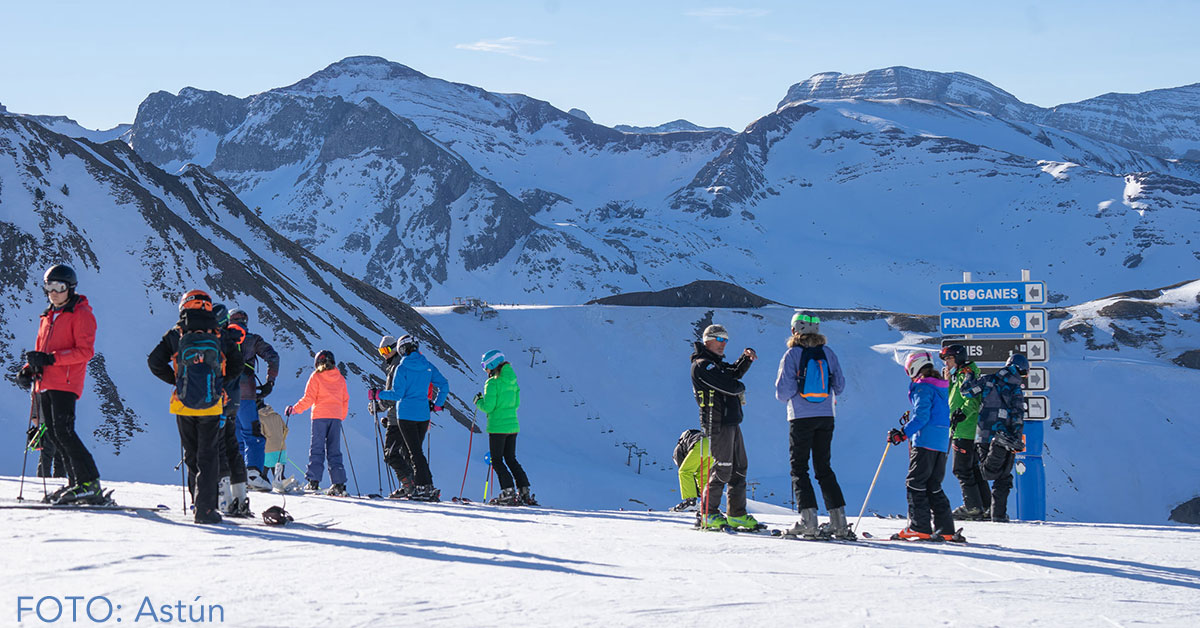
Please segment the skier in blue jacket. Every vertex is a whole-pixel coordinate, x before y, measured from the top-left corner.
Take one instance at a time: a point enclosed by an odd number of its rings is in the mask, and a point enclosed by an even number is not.
[[[949,385],[935,370],[931,354],[925,351],[917,351],[909,355],[905,362],[905,369],[910,378],[909,399],[913,406],[910,420],[900,429],[891,429],[888,440],[895,446],[911,438],[909,471],[906,481],[909,525],[894,538],[929,540],[960,540],[961,536],[956,536],[950,503],[942,489],[950,438],[950,424],[948,394]]]
[[[441,412],[449,393],[448,382],[438,369],[419,352],[417,339],[410,335],[403,335],[396,343],[397,352],[403,357],[396,368],[391,389],[383,390],[372,388],[367,392],[370,401],[396,401],[396,417],[402,439],[402,454],[408,459],[415,474],[415,486],[409,499],[424,501],[439,501],[439,491],[434,487],[428,462],[422,451],[422,445],[430,423],[430,411]],[[435,397],[430,395],[432,388],[437,390]]]

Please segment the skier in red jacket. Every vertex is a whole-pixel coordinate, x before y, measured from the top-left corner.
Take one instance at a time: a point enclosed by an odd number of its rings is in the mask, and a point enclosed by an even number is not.
[[[18,374],[19,382],[26,388],[33,386],[39,411],[38,415],[47,427],[46,436],[65,459],[68,484],[46,497],[45,501],[52,503],[103,503],[104,499],[94,459],[75,431],[75,404],[83,392],[88,363],[93,356],[96,331],[96,320],[86,297],[76,293],[77,277],[73,269],[58,263],[45,271],[43,288],[51,305],[42,313],[34,351],[26,352],[26,363]]]

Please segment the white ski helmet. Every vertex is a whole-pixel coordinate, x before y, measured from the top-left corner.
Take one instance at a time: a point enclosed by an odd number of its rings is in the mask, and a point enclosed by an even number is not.
[[[485,370],[491,371],[491,370],[496,368],[506,361],[504,354],[498,350],[491,350],[482,355],[481,361],[481,367]]]
[[[908,355],[905,361],[905,369],[910,379],[915,379],[923,368],[928,365],[932,367],[933,363],[931,354],[927,351],[914,351]]]

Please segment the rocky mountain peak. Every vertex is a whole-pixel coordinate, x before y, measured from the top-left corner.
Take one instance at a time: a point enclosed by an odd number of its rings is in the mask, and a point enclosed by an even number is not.
[[[343,80],[360,81],[387,81],[399,79],[428,79],[428,76],[409,67],[377,56],[351,56],[334,63],[306,78],[284,89],[296,91],[313,90],[320,90],[331,81]]]
[[[980,78],[961,72],[946,73],[915,69],[902,66],[896,66],[858,74],[843,74],[835,72],[820,73],[790,87],[785,98],[778,104],[780,108],[795,102],[818,99],[889,99],[908,98],[966,105],[997,115],[1020,118],[1022,113],[1037,108],[1021,101],[1011,94]]]

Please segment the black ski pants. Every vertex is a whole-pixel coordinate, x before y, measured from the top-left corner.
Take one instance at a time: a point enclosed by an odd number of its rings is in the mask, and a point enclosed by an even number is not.
[[[404,440],[402,436],[398,420],[394,418],[389,418],[387,427],[384,435],[383,452],[384,461],[395,473],[402,486],[404,478],[413,479],[413,469],[404,447]]]
[[[66,469],[66,462],[62,454],[50,439],[43,435],[37,468],[37,477],[51,477],[62,478],[67,476]]]
[[[1008,497],[1013,485],[1012,471],[1015,459],[1015,454],[994,441],[990,443],[976,443],[982,477],[986,480],[992,480],[990,496],[991,515],[993,519],[1007,519],[1007,509]],[[987,489],[987,481],[982,485]]]
[[[220,471],[220,439],[219,416],[192,416],[176,415],[179,434],[184,451],[184,461],[187,466],[190,477],[194,478],[194,487],[193,500],[197,514],[206,513],[217,508]]]
[[[909,526],[913,531],[925,533],[951,534],[955,532],[950,502],[943,492],[942,487],[947,459],[947,453],[918,447],[912,447],[910,453],[910,463],[908,475],[906,480]]]
[[[414,481],[417,486],[433,485],[432,477],[429,465],[422,449],[423,442],[431,421],[418,421],[396,420],[401,438],[402,453],[415,473]]]
[[[952,444],[953,457],[952,470],[954,475],[959,481],[963,498],[963,505],[970,509],[988,510],[990,508],[991,496],[989,488],[981,473],[978,455],[973,439],[953,439]]]
[[[789,445],[791,461],[791,476],[794,496],[800,510],[817,507],[816,495],[809,474],[809,461],[810,457],[826,508],[831,509],[845,507],[844,496],[831,465],[831,448],[835,421],[833,417],[796,418],[789,422]]]
[[[530,483],[527,476],[516,458],[516,444],[517,434],[489,434],[489,443],[491,463],[501,488],[506,489],[513,488],[515,475],[515,486],[521,488],[528,487]]]
[[[236,415],[222,417],[220,422],[218,440],[218,456],[220,477],[229,477],[231,484],[245,483],[247,479],[247,472],[241,446],[237,440]]]
[[[711,453],[714,459],[714,466],[710,474],[703,501],[707,506],[705,514],[718,513],[722,494],[728,484],[727,507],[727,515],[732,517],[746,515],[746,475],[748,467],[748,461],[740,425],[714,425],[710,435]]]
[[[71,485],[77,485],[99,479],[99,474],[92,456],[75,431],[75,408],[77,399],[74,393],[67,391],[50,390],[38,393],[39,416],[47,426],[46,436],[66,463],[66,474]]]

